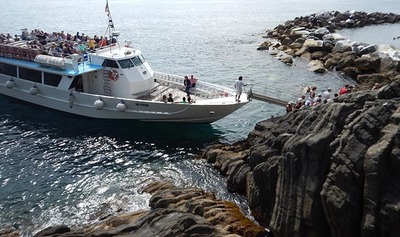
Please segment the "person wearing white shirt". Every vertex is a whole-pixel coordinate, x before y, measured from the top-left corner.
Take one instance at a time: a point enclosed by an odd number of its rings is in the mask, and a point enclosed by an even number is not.
[[[242,80],[243,80],[243,77],[241,76],[240,75],[238,79],[235,83],[234,86],[236,89],[235,101],[240,102],[240,97],[243,90],[243,87],[246,86]]]
[[[324,101],[325,99],[328,103],[330,100],[330,96],[331,88],[327,88],[327,90],[323,92],[322,96]]]

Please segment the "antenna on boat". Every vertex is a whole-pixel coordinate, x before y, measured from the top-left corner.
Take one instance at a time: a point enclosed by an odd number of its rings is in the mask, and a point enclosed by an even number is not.
[[[108,19],[108,25],[106,31],[104,35],[106,35],[108,31],[109,35],[109,37],[110,43],[114,43],[114,39],[114,37],[116,42],[115,43],[118,43],[117,38],[119,36],[119,32],[116,32],[115,29],[114,25],[110,11],[108,4],[108,0],[106,0],[105,12],[107,13]],[[110,48],[110,53],[111,51],[111,46]]]

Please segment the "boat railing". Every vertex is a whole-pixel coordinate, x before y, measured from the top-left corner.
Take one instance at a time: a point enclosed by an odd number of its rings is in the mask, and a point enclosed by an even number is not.
[[[279,103],[283,103],[285,104],[290,101],[295,101],[302,96],[302,92],[296,92],[287,88],[281,88],[268,84],[263,85],[261,84],[250,84],[250,90],[249,88],[250,97],[268,102],[277,101],[279,101]]]
[[[108,50],[112,50],[114,48],[118,46],[117,43],[112,43],[107,45],[101,46],[99,47],[94,50],[95,55],[96,54],[104,52]]]
[[[22,43],[16,44],[10,43],[6,44],[2,43],[1,45],[0,43],[0,56],[3,57],[28,61],[34,61],[35,57],[41,53],[41,50],[36,48],[27,47],[26,44],[20,44]]]
[[[196,86],[192,94],[203,98],[212,99],[223,98],[234,95],[234,91],[227,88],[223,86],[213,84],[203,81],[197,81]],[[159,83],[163,83],[167,85],[169,85],[173,84],[174,86],[183,88],[184,77],[182,76],[171,74],[164,73],[160,72],[155,72],[155,78]]]

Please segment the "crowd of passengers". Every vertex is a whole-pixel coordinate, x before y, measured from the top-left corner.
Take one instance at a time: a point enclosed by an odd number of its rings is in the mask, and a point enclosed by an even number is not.
[[[350,93],[354,90],[354,86],[347,84],[340,88],[338,92],[333,94],[332,98],[332,92],[331,88],[327,88],[326,90],[321,93],[316,94],[317,88],[318,87],[306,87],[306,93],[304,94],[299,98],[298,98],[296,102],[291,101],[290,100],[286,106],[286,112],[303,109],[308,109],[319,105],[328,103],[332,102],[335,97],[345,94]],[[375,83],[371,90],[375,90],[380,88],[380,84],[379,83]]]
[[[27,31],[23,31],[21,35],[16,35],[12,36],[9,34],[0,34],[0,43],[5,44],[21,41],[25,41],[27,47],[41,50],[43,54],[60,57],[69,55],[74,54],[78,54],[82,55],[97,48],[104,47],[113,43],[117,43],[115,38],[111,38],[111,40],[106,37],[94,35],[93,37],[78,32],[74,35],[68,33],[64,33],[64,31],[58,32],[48,33],[37,29],[33,29],[30,33]]]

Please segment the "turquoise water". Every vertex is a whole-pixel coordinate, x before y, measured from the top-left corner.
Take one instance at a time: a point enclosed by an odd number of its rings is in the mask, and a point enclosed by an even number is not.
[[[246,202],[238,195],[228,193],[223,178],[203,161],[196,159],[197,154],[208,144],[218,141],[233,142],[245,138],[258,121],[285,113],[284,109],[277,106],[255,101],[227,117],[209,125],[189,125],[130,122],[100,121],[72,116],[36,107],[0,96],[0,226],[13,225],[21,229],[27,236],[47,226],[61,223],[70,225],[94,221],[98,210],[109,213],[119,209],[126,211],[146,209],[149,196],[140,192],[142,186],[153,180],[169,180],[178,185],[193,186],[216,192],[219,197],[236,202],[247,212]],[[109,0],[109,5],[117,30],[121,32],[120,40],[132,40],[134,45],[142,50],[146,58],[155,70],[186,75],[194,74],[200,79],[231,87],[239,75],[243,75],[245,82],[255,84],[269,84],[289,90],[299,90],[305,85],[316,85],[320,88],[338,88],[346,81],[332,73],[322,76],[307,72],[306,63],[298,59],[292,68],[282,64],[266,52],[256,50],[266,30],[297,16],[330,10],[349,10],[393,12],[400,13],[400,6],[397,1],[352,1],[307,1],[285,0],[281,1],[195,0]],[[38,28],[48,32],[57,31],[103,35],[106,29],[107,17],[104,11],[105,1],[93,0],[80,1],[76,0],[16,0],[7,3],[7,7],[0,9],[1,16],[0,32],[16,34],[23,28],[33,29]],[[378,33],[383,28],[376,28],[362,34],[367,38]]]

